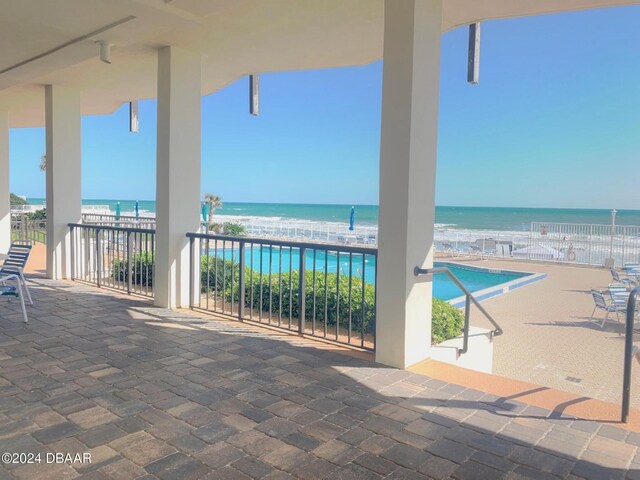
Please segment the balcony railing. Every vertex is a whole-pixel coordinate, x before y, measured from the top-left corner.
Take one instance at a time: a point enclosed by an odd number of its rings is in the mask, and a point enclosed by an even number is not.
[[[46,219],[32,219],[26,214],[15,214],[11,213],[11,241],[21,243],[29,243],[31,244],[37,242],[46,244]]]
[[[127,292],[152,297],[154,293],[153,286],[153,278],[155,262],[155,230],[142,228],[119,227],[104,225],[78,224],[69,224],[71,239],[71,261],[72,279]]]
[[[363,348],[373,350],[375,345],[376,275],[377,249],[361,247],[283,241],[208,234],[188,233],[191,244],[191,299],[197,298],[192,307],[236,317],[243,321],[250,321]]]

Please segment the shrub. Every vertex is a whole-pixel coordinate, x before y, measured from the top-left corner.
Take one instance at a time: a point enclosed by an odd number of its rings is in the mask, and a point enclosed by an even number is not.
[[[131,268],[132,272],[132,284],[153,287],[154,258],[153,252],[144,252],[133,255]],[[129,274],[126,259],[114,259],[112,263],[112,278],[117,281],[128,282]]]
[[[25,199],[13,193],[10,193],[10,205],[27,205],[28,203]]]
[[[233,222],[225,222],[222,226],[222,233],[225,235],[234,236],[238,237],[239,236],[244,236],[246,233],[246,228],[242,224]]]
[[[43,208],[26,214],[26,217],[30,220],[46,220],[46,208]]]
[[[299,318],[299,271],[285,272],[280,276],[274,273],[269,279],[268,271],[261,276],[257,270],[251,271],[251,267],[245,267],[245,307],[266,312],[271,311],[274,316],[280,315],[284,318]],[[347,326],[349,317],[349,291],[348,278],[344,275],[340,275],[339,293],[338,297],[337,273],[316,272],[315,285],[316,300],[315,309],[315,321],[322,325],[325,317],[325,284],[327,293],[326,302],[327,326],[334,327],[339,316],[340,326]],[[226,301],[238,303],[240,299],[239,282],[239,264],[223,258],[202,256],[201,261],[201,293],[217,291]],[[375,287],[365,282],[364,289],[364,313],[362,307],[362,279],[352,278],[351,303],[351,318],[353,332],[360,332],[364,324],[364,333],[373,333],[375,328]],[[464,323],[464,317],[462,312],[447,302],[434,298],[432,314],[432,345],[461,335]],[[314,314],[313,295],[313,271],[305,271],[305,318],[308,325],[313,319]]]
[[[272,274],[270,279],[268,273],[261,276],[255,269],[252,274],[251,267],[245,267],[245,307],[266,312],[270,310],[277,316],[299,318],[299,283],[300,275],[298,271],[284,272],[280,275]],[[337,273],[328,273],[325,278],[324,272],[316,271],[315,286],[316,297],[315,312],[316,322],[323,323],[325,318],[325,284],[327,293],[326,300],[327,326],[335,326],[338,318],[341,326],[349,325],[349,291],[348,278],[341,274],[339,286]],[[240,302],[239,282],[239,264],[219,258],[205,256],[201,258],[201,292],[216,292],[230,302]],[[362,280],[352,277],[351,304],[351,317],[352,331],[360,332],[364,323],[364,333],[372,333],[374,329],[375,309],[375,290],[372,284],[364,284],[364,313],[362,302]],[[308,270],[305,274],[305,318],[308,323],[313,320],[314,313],[313,272]]]
[[[208,230],[214,233],[215,234],[220,234],[222,233],[223,225],[220,223],[211,223],[209,224],[208,225]]]
[[[445,301],[434,298],[432,310],[432,344],[437,344],[449,339],[459,336],[462,332],[464,325],[464,317],[461,311]]]

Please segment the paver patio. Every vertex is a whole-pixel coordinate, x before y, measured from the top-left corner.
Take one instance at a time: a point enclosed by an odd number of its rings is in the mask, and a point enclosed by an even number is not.
[[[339,348],[253,326],[187,312],[174,312],[153,307],[148,301],[76,284],[38,279],[32,289],[36,305],[29,308],[30,324],[21,323],[17,302],[0,306],[0,452],[92,453],[92,463],[16,465],[0,465],[0,478],[158,478],[162,479],[231,478],[373,478],[512,478],[640,478],[640,434],[609,425],[567,417],[519,402],[407,372],[383,367],[357,355],[347,355]]]

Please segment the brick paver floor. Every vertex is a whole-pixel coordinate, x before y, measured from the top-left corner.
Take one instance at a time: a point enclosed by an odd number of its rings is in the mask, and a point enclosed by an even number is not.
[[[199,315],[156,308],[145,301],[71,283],[37,280],[32,289],[36,305],[29,308],[30,324],[21,324],[17,302],[0,304],[0,453],[41,453],[41,464],[0,464],[0,478],[176,479],[319,478],[354,479],[454,479],[640,478],[639,434],[596,422],[565,417],[518,402],[380,365],[326,348],[316,348],[314,342],[283,334],[271,334],[257,327]],[[73,454],[91,453],[92,463],[46,463],[48,453]]]

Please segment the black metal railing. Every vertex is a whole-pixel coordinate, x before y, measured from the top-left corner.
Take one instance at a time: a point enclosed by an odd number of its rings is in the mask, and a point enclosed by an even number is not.
[[[468,349],[468,342],[470,322],[470,316],[471,304],[472,302],[489,321],[494,326],[494,330],[490,333],[495,336],[502,335],[503,331],[499,325],[473,295],[451,271],[448,267],[440,267],[426,268],[414,267],[414,276],[430,275],[438,273],[443,273],[447,275],[465,295],[464,323],[463,332],[463,348],[458,350],[458,355],[467,353]]]
[[[152,297],[154,296],[153,281],[155,262],[155,230],[142,228],[130,228],[101,225],[81,224],[68,224],[70,229],[71,241],[71,261],[72,279],[127,292]]]
[[[37,242],[46,244],[46,219],[32,219],[29,214],[11,214],[11,219],[10,223],[11,227],[11,242],[27,243],[31,244]]]
[[[227,315],[308,335],[373,350],[375,345],[376,279],[377,249],[339,245],[294,242],[198,233],[187,233],[191,246],[191,289],[192,307]]]
[[[633,345],[634,329],[634,322],[636,313],[637,299],[640,292],[640,287],[637,287],[630,292],[628,301],[626,314],[625,337],[624,364],[623,383],[621,421],[628,424],[630,405],[631,381],[631,374],[633,357],[637,355],[638,349]]]

